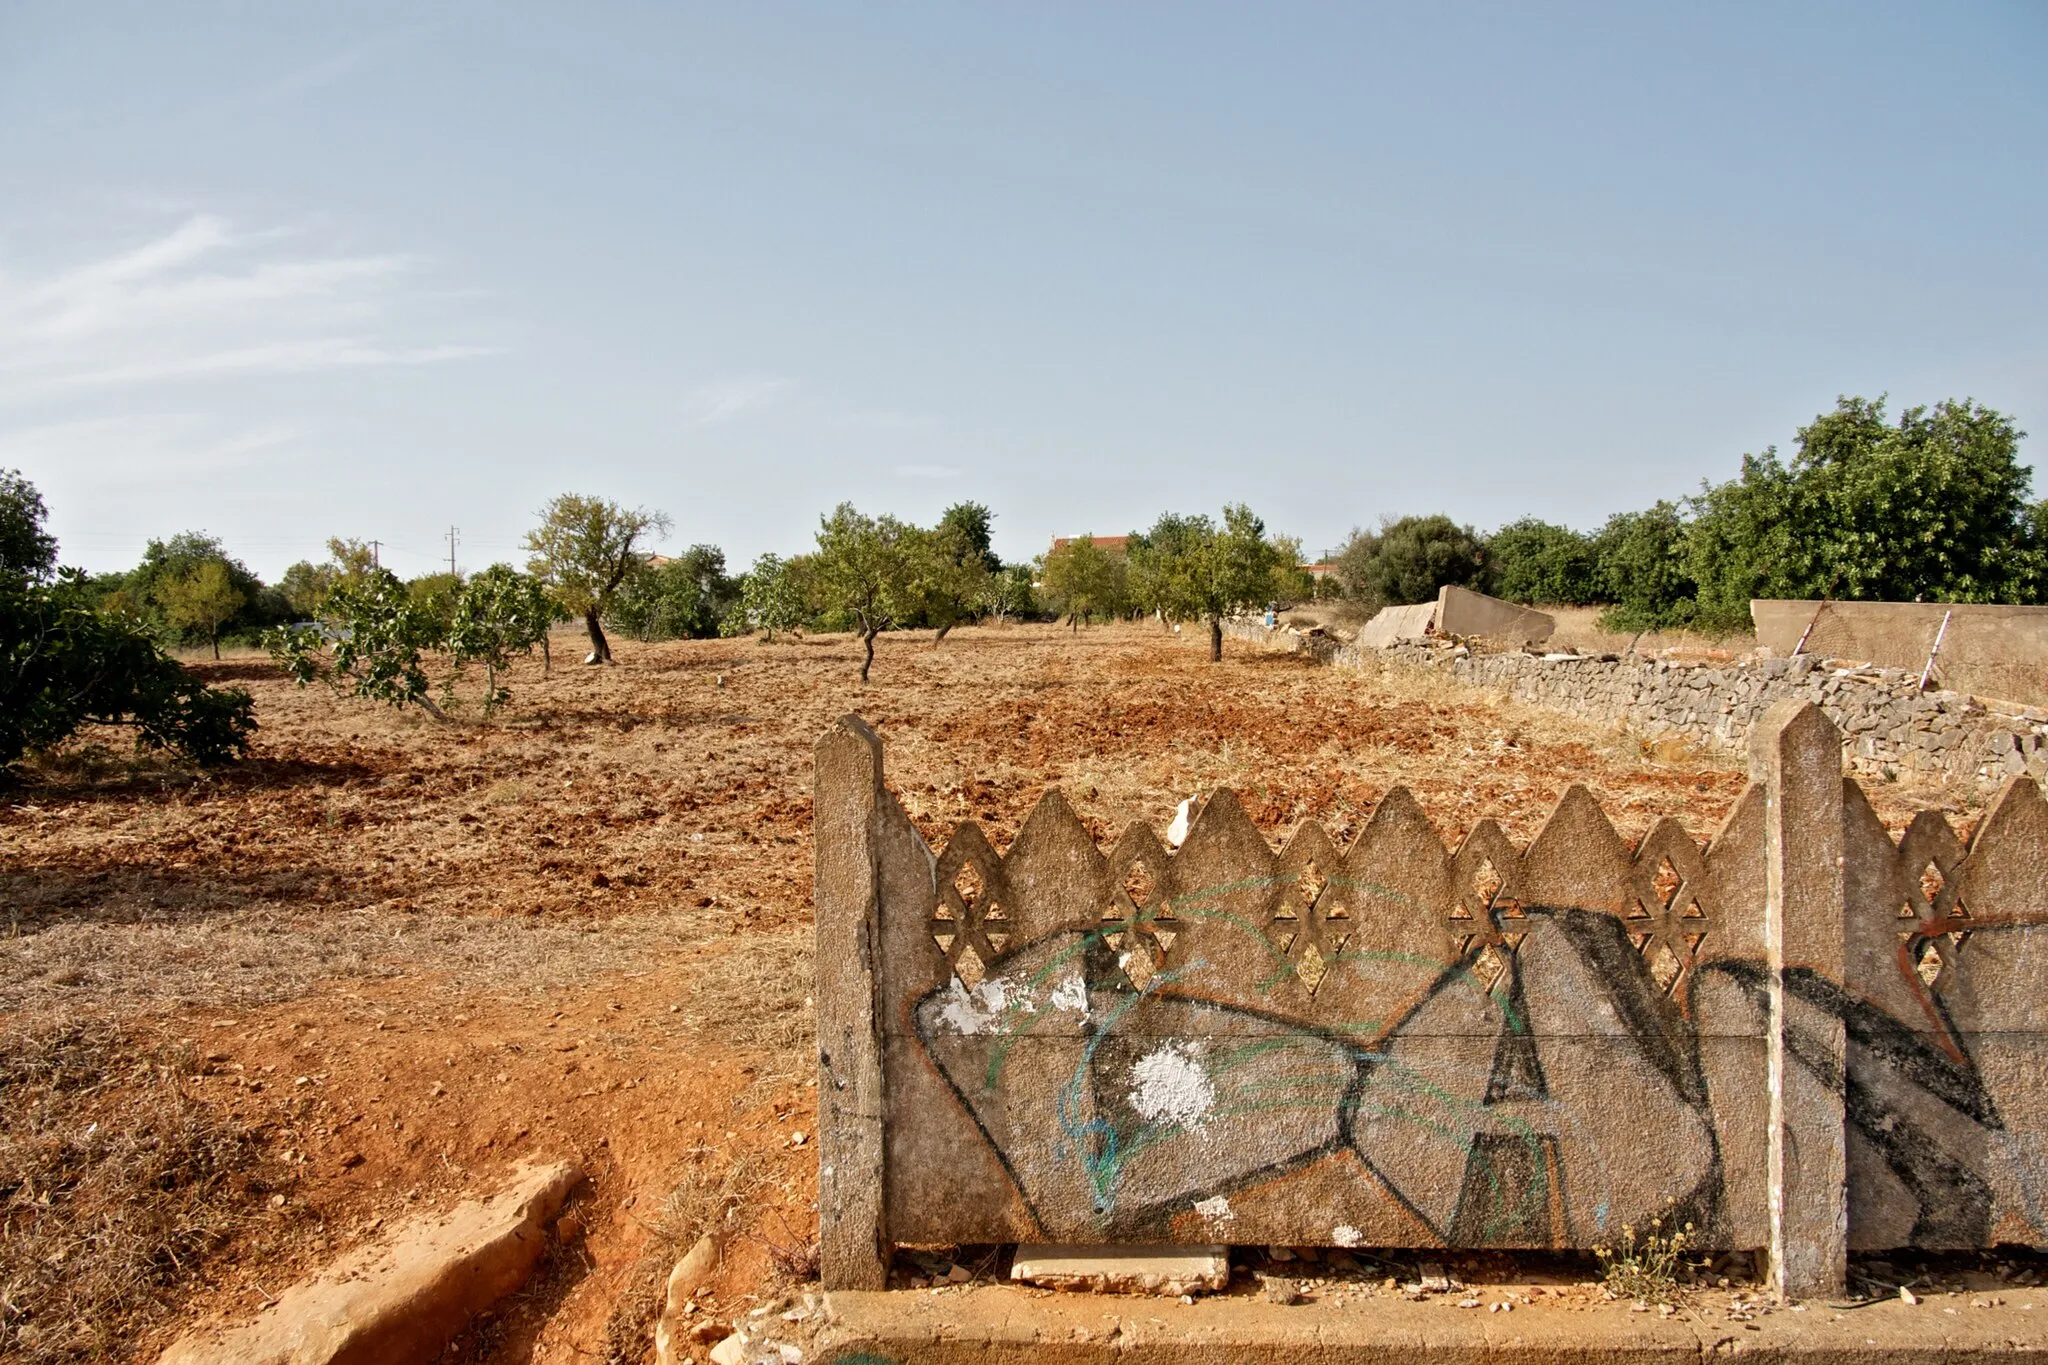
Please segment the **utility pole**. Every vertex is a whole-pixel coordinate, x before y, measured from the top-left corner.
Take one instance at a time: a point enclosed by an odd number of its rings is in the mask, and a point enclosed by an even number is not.
[[[456,547],[458,535],[458,528],[451,524],[447,534],[449,545],[449,570],[451,577],[456,576]]]
[[[381,540],[373,539],[369,542],[373,552],[373,568],[381,568],[380,558]]]

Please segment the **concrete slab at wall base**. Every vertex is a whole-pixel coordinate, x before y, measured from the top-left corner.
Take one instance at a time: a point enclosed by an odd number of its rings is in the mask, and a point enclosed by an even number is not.
[[[1488,1365],[1576,1365],[1581,1362],[1696,1362],[1725,1358],[1821,1365],[1873,1365],[1877,1362],[2048,1361],[2048,1323],[2012,1307],[1947,1314],[1890,1302],[1843,1312],[1820,1305],[1747,1323],[1683,1311],[1670,1317],[1631,1312],[1625,1303],[1580,1311],[1492,1313],[1444,1297],[1415,1302],[1386,1296],[1356,1303],[1285,1306],[1246,1296],[1127,1303],[1088,1296],[1031,1294],[1011,1288],[988,1287],[935,1293],[846,1291],[826,1295],[831,1324],[806,1358],[827,1365],[1070,1365],[1113,1361],[1120,1365],[1271,1365],[1399,1365],[1403,1362],[1484,1362]]]
[[[1128,1245],[1020,1245],[1012,1265],[1011,1280],[1053,1288],[1114,1293],[1146,1293],[1171,1297],[1223,1290],[1230,1281],[1228,1246]]]
[[[349,1254],[317,1276],[288,1289],[252,1323],[238,1327],[215,1326],[188,1333],[160,1356],[159,1365],[400,1365],[437,1360],[449,1340],[481,1310],[522,1285],[546,1247],[546,1226],[583,1176],[572,1164],[523,1165],[503,1189],[486,1199],[466,1202],[448,1214],[412,1221],[381,1242]]]

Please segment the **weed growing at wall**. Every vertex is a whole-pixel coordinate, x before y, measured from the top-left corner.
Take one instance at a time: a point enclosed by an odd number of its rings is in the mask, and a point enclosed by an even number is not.
[[[1678,1292],[1680,1276],[1696,1266],[1685,1261],[1695,1227],[1690,1223],[1665,1234],[1662,1219],[1652,1219],[1646,1234],[1638,1241],[1633,1225],[1625,1225],[1616,1244],[1594,1247],[1594,1255],[1601,1268],[1604,1287],[1611,1298],[1644,1303],[1666,1304],[1674,1302]]]

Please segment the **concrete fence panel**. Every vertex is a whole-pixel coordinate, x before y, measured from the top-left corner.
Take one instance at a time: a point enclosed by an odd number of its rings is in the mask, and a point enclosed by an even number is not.
[[[1177,851],[1139,824],[1102,851],[1056,791],[1048,793],[1004,852],[970,821],[933,853],[883,784],[881,742],[852,716],[819,741],[816,799],[823,1271],[828,1288],[879,1285],[895,1243],[1150,1242],[1587,1249],[1656,1218],[1691,1224],[1702,1247],[1765,1250],[1773,1283],[1795,1297],[1839,1289],[1848,1248],[2048,1243],[2048,1003],[2048,806],[2028,778],[2011,783],[1968,847],[1933,813],[1894,844],[1841,766],[1841,735],[1816,706],[1787,701],[1751,727],[1753,783],[1707,843],[1667,819],[1631,848],[1585,789],[1573,787],[1525,850],[1487,820],[1447,849],[1410,793],[1391,791],[1347,849],[1311,821],[1273,849],[1227,790],[1212,795]]]

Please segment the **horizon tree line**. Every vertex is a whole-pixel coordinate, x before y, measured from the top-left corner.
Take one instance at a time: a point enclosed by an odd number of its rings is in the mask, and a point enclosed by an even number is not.
[[[0,585],[9,592],[0,624],[0,687],[28,696],[53,630],[83,657],[121,656],[123,682],[73,707],[175,744],[182,724],[215,752],[236,751],[254,722],[226,690],[192,691],[155,664],[169,647],[262,641],[302,680],[437,711],[424,660],[443,659],[441,700],[473,664],[482,670],[482,710],[503,703],[500,674],[515,655],[547,648],[551,625],[581,618],[593,666],[614,660],[607,626],[637,640],[845,630],[860,640],[863,683],[883,631],[931,629],[935,647],[960,623],[1055,617],[1071,626],[1138,615],[1208,626],[1211,659],[1220,658],[1222,621],[1269,604],[1336,597],[1360,612],[1431,598],[1447,582],[1538,605],[1600,605],[1609,628],[1740,628],[1755,597],[2041,603],[2048,592],[2048,499],[2035,500],[2015,421],[1970,399],[1907,408],[1891,419],[1883,397],[1843,399],[1797,431],[1793,455],[1745,454],[1736,478],[1610,518],[1590,533],[1525,516],[1484,535],[1442,513],[1387,518],[1331,550],[1321,583],[1304,574],[1299,541],[1275,534],[1242,502],[1212,516],[1167,512],[1114,547],[1076,536],[1029,563],[1003,563],[992,547],[993,511],[976,501],[954,503],[929,527],[844,504],[821,516],[812,546],[797,555],[764,554],[734,575],[717,545],[698,544],[665,559],[648,551],[673,525],[665,513],[577,493],[550,499],[525,537],[526,564],[402,579],[379,565],[371,542],[333,537],[324,562],[298,561],[271,586],[205,531],[151,540],[134,570],[96,574],[59,569],[40,494],[17,472],[0,470]],[[20,751],[65,724],[55,711],[10,743]]]

